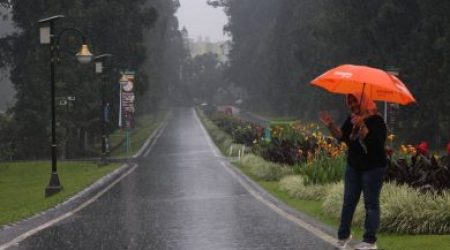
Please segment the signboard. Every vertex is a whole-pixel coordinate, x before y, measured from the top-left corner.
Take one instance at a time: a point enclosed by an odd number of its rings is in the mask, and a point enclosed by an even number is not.
[[[125,84],[122,84],[120,88],[120,98],[119,123],[119,127],[132,128],[134,127],[135,100],[135,96],[133,91],[134,83],[133,84],[134,78],[134,71],[126,71],[122,73],[124,78],[125,78],[129,81]]]

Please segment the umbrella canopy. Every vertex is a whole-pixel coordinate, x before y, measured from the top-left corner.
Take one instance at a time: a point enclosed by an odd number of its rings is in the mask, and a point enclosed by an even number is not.
[[[371,98],[376,101],[385,101],[405,105],[416,101],[415,99],[402,81],[395,76],[390,74],[387,72],[380,69],[364,66],[345,64],[329,70],[315,79],[310,83],[325,89],[332,93],[347,94],[364,91]]]

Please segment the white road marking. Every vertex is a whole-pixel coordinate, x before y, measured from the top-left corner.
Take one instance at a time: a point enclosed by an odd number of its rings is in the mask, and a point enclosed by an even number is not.
[[[206,136],[207,140],[209,146],[213,152],[214,156],[221,158],[221,157],[217,152],[218,150],[214,143],[212,141],[208,133],[204,127],[197,114],[193,108],[192,110],[193,114],[201,128],[203,132]]]
[[[144,153],[144,157],[147,157],[154,146],[164,131],[167,125],[167,122],[165,122],[162,126],[162,128],[161,128],[153,141],[146,152]]]

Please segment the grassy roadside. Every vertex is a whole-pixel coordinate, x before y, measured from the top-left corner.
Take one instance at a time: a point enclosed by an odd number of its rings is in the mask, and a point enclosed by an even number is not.
[[[450,239],[449,235],[402,235],[382,233],[379,236],[379,240],[378,244],[380,249],[391,250],[402,250],[406,249],[413,250],[431,250],[435,249],[450,250]],[[322,212],[322,201],[317,201],[303,200],[290,198],[287,193],[280,191],[278,182],[261,181],[255,176],[250,173],[248,169],[242,166],[236,165],[239,168],[248,176],[271,194],[293,208],[299,211],[309,215],[328,225],[337,228],[338,220]],[[201,119],[216,144],[221,148],[223,147],[220,142],[218,143],[217,138],[224,137],[221,135],[216,134],[218,133],[224,133],[221,131],[217,132],[218,128],[214,125],[211,125],[211,122],[199,112],[198,112]],[[356,239],[361,239],[362,235],[362,229],[357,228],[352,231]]]
[[[128,157],[133,155],[138,152],[138,151],[148,138],[162,122],[167,114],[167,112],[162,112],[157,115],[145,115],[137,118],[136,123],[136,129],[130,130],[129,135],[130,147],[127,155],[125,139],[126,135],[126,131],[118,129],[114,133],[109,136],[111,145],[112,148],[116,148],[111,153],[112,157]]]
[[[58,165],[58,173],[63,187],[62,191],[48,198],[44,198],[44,190],[49,180],[50,174],[51,162],[42,161],[38,162],[0,163],[0,199],[1,203],[0,210],[0,225],[7,224],[25,218],[54,206],[81,191],[86,187],[110,172],[118,168],[121,164],[112,164],[102,167],[98,167],[96,163],[80,162],[60,162]]]

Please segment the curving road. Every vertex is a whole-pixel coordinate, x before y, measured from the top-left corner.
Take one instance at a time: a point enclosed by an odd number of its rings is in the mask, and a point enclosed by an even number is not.
[[[11,249],[152,249],[209,250],[232,249],[285,249],[320,250],[335,249],[332,245],[322,240],[291,221],[279,215],[270,208],[256,199],[227,171],[208,143],[208,138],[191,108],[181,108],[174,111],[165,129],[151,150],[134,171],[93,203],[72,216],[22,241]]]

